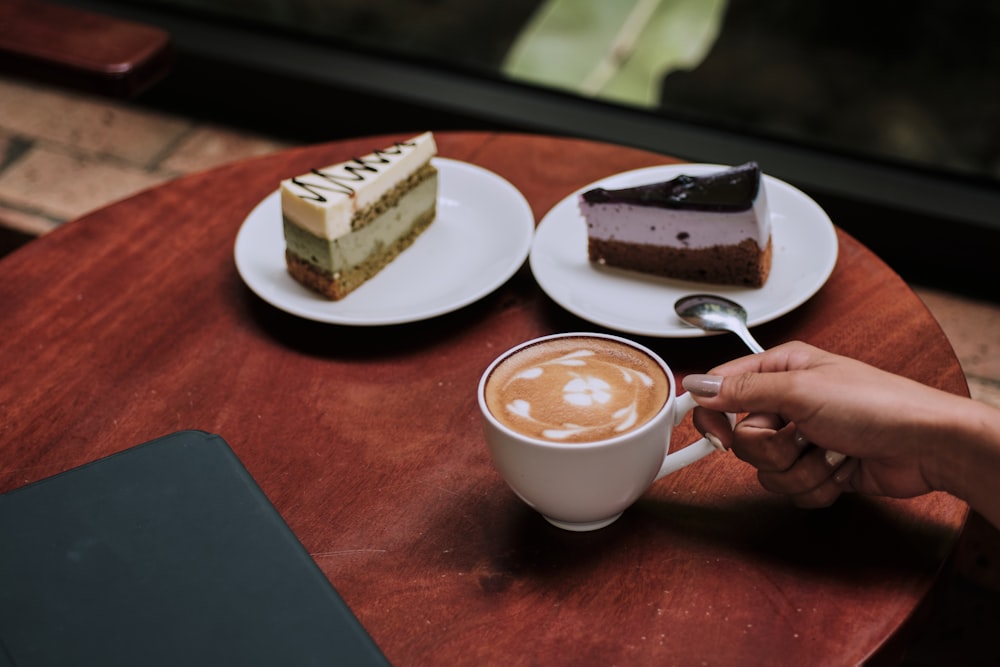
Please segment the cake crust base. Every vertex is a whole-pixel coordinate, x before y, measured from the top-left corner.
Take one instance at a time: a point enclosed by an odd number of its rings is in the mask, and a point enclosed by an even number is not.
[[[436,214],[435,208],[431,208],[415,220],[409,231],[390,246],[377,249],[363,262],[353,267],[331,274],[318,268],[286,249],[285,255],[288,272],[295,280],[304,286],[321,294],[331,300],[338,300],[342,299],[380,271],[392,261],[404,250],[409,247],[422,232],[426,230],[434,219]]]
[[[763,286],[769,275],[772,258],[772,244],[770,238],[763,251],[753,239],[746,239],[737,245],[715,246],[704,248],[672,248],[590,238],[588,242],[589,260],[595,263],[670,278],[709,283],[755,287]]]

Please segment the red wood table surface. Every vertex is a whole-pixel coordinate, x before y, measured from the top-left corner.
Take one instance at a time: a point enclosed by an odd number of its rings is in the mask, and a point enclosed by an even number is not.
[[[245,215],[285,177],[358,155],[405,137],[376,137],[291,150],[175,180],[72,222],[0,261],[0,493],[178,429],[198,428],[223,435],[391,661],[399,665],[450,664],[739,664],[840,665],[857,663],[886,648],[927,594],[962,528],[967,508],[943,493],[904,502],[845,497],[829,510],[801,511],[759,488],[753,470],[731,455],[715,455],[660,481],[612,527],[576,535],[553,528],[518,501],[494,472],[483,444],[475,394],[480,373],[499,352],[529,337],[562,330],[598,329],[556,307],[535,284],[527,265],[496,293],[455,313],[415,324],[372,328],[320,324],[294,317],[263,303],[242,283],[233,263],[233,242]],[[918,299],[889,267],[842,232],[838,264],[826,287],[798,310],[755,330],[764,346],[799,338],[956,393],[967,394],[965,379],[947,339]],[[492,169],[520,188],[538,218],[577,187],[624,170],[674,161],[649,152],[578,140],[486,133],[438,133],[440,154]],[[745,353],[733,336],[692,339],[643,339],[683,375]],[[675,433],[677,443],[694,439],[689,418]]]

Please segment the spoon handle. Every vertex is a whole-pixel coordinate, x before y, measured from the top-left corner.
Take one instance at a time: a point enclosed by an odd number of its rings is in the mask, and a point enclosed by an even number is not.
[[[753,353],[757,354],[762,353],[764,349],[755,339],[746,328],[738,328],[735,332]]]

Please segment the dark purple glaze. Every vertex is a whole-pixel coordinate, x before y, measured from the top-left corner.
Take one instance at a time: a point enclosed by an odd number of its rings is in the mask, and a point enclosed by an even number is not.
[[[582,199],[589,204],[616,203],[665,208],[726,212],[742,211],[752,207],[760,186],[761,170],[756,162],[749,162],[745,164],[702,176],[681,175],[669,181],[615,190],[596,188],[583,193]]]

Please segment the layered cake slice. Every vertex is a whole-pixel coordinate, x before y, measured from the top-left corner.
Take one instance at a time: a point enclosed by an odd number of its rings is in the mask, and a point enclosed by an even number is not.
[[[583,193],[578,205],[587,225],[589,258],[591,262],[671,278],[710,283],[762,287],[769,276],[772,255],[771,224],[759,165],[751,163],[699,176],[681,175],[669,181],[615,190],[596,188]]]
[[[281,182],[280,192],[288,271],[295,280],[332,300],[343,298],[376,274],[413,243],[435,218],[437,197],[437,171],[430,161],[436,155],[436,145],[432,134],[428,132],[365,156],[327,167],[312,169],[307,173]]]

